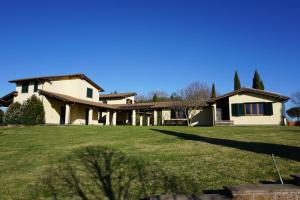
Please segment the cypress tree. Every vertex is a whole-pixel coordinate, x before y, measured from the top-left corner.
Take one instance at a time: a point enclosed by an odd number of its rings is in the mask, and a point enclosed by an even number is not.
[[[264,84],[260,77],[260,76],[257,70],[256,69],[254,75],[253,79],[253,83],[252,88],[257,89],[264,90],[265,86],[264,88]]]
[[[158,97],[157,94],[154,94],[152,100],[153,102],[157,102],[158,101]]]
[[[261,79],[260,84],[260,89],[263,90],[265,89],[263,81]]]
[[[235,71],[234,82],[234,89],[235,91],[241,88],[240,78],[239,80],[238,72],[236,71]]]
[[[211,99],[216,98],[216,94],[215,85],[213,82],[211,93]]]
[[[253,80],[252,88],[256,89],[260,89],[260,78],[258,73],[256,69],[255,71],[254,75]]]

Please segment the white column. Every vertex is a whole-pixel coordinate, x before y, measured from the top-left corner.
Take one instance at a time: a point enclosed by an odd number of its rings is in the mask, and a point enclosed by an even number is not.
[[[155,123],[152,125],[157,126],[158,117],[158,113],[157,110],[154,110],[154,119],[153,123]]]
[[[147,126],[150,126],[150,116],[147,116]]]
[[[66,104],[65,109],[65,122],[66,126],[68,124],[70,124],[70,114],[71,108],[69,104]]]
[[[115,111],[113,111],[112,121],[112,125],[115,126],[116,124],[117,116],[117,112]]]
[[[125,114],[125,124],[127,125],[129,121],[129,113],[127,111]]]
[[[132,113],[132,125],[135,126],[136,124],[136,110],[133,110]]]
[[[213,113],[213,124],[214,126],[217,119],[217,109],[216,104],[214,104],[212,105]]]
[[[89,114],[88,121],[89,119],[88,124],[88,125],[92,125],[93,123],[93,109],[91,108],[89,108],[89,111],[88,116]]]
[[[106,114],[106,121],[105,125],[108,125],[106,126],[110,125],[110,111],[108,110]]]
[[[140,126],[143,126],[143,115],[140,115]]]

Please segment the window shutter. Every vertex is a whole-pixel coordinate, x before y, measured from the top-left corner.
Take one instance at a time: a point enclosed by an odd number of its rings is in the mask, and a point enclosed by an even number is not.
[[[264,115],[270,116],[273,115],[273,107],[272,102],[266,102],[268,103],[264,103]]]
[[[240,116],[244,116],[245,115],[245,111],[244,104],[238,104],[238,115]]]
[[[232,106],[232,116],[239,116],[238,113],[238,104],[234,104],[230,105]]]

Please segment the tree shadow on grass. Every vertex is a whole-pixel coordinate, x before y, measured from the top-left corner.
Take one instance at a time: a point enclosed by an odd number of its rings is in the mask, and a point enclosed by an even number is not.
[[[300,161],[300,147],[291,146],[278,144],[265,143],[257,142],[250,142],[231,140],[227,139],[213,138],[203,136],[195,135],[187,133],[179,132],[164,130],[156,129],[152,129],[152,130],[168,135],[176,136],[177,137],[185,140],[189,140],[202,142],[228,147],[244,150],[256,153],[266,154],[270,155],[270,153],[283,158],[290,159],[296,161]]]
[[[87,200],[94,199],[117,200],[138,199],[156,194],[179,193],[194,193],[198,190],[196,184],[187,177],[177,176],[165,171],[158,166],[152,165],[149,163],[145,163],[139,159],[127,155],[121,152],[111,149],[103,147],[87,147],[78,150],[63,163],[56,167],[49,168],[42,177],[40,181],[36,185],[32,186],[33,190],[30,191],[30,199],[40,199],[46,197],[54,199],[78,199]]]

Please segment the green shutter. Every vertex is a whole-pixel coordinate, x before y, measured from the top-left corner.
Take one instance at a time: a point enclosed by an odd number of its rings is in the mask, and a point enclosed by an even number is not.
[[[29,83],[28,82],[24,82],[23,84],[22,82],[22,87],[21,92],[24,93],[28,93],[29,85]]]
[[[233,104],[231,105],[232,107],[232,116],[238,116],[238,104]]]
[[[273,115],[273,107],[272,102],[266,102],[268,103],[264,103],[264,115],[270,116]]]
[[[238,115],[240,116],[244,116],[245,115],[245,111],[244,104],[238,104]]]
[[[88,98],[92,98],[93,96],[93,90],[91,88],[87,88],[87,96]]]

